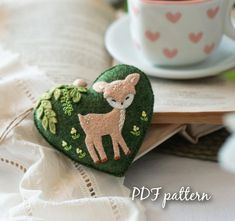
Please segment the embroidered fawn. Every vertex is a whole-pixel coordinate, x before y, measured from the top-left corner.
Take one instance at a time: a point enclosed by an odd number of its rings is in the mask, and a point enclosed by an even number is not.
[[[110,83],[104,82],[96,82],[93,86],[94,90],[99,93],[103,93],[104,98],[106,99],[108,103],[113,109],[111,112],[100,114],[93,113],[85,115],[78,114],[79,120],[82,127],[86,135],[85,142],[89,153],[94,163],[105,163],[108,159],[103,147],[102,140],[102,136],[109,135],[111,136],[114,153],[114,159],[119,161],[120,157],[120,146],[123,151],[125,155],[129,155],[131,152],[122,136],[122,130],[125,120],[125,116],[126,110],[132,103],[134,99],[136,92],[135,87],[139,80],[140,74],[134,73],[127,76],[124,80],[120,80],[114,81]]]

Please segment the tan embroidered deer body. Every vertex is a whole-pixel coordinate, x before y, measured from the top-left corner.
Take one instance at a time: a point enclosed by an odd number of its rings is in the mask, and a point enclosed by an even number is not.
[[[85,115],[78,114],[79,120],[82,127],[86,135],[85,142],[89,153],[92,159],[95,163],[106,162],[108,159],[104,149],[102,141],[102,137],[106,135],[110,135],[112,141],[114,153],[114,159],[119,161],[120,157],[120,148],[122,149],[125,155],[127,155],[131,152],[122,136],[122,130],[125,120],[125,116],[126,110],[132,103],[134,99],[136,92],[135,87],[139,80],[140,74],[134,73],[127,76],[124,80],[120,80],[114,81],[110,83],[104,82],[96,82],[93,86],[94,90],[99,93],[103,93],[104,97],[113,109],[112,111],[104,114],[100,113],[99,114],[93,113]]]

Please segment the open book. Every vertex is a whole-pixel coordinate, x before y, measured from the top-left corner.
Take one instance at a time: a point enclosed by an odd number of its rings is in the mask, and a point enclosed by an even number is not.
[[[59,84],[71,83],[74,79],[83,78],[90,83],[104,70],[112,66],[112,59],[105,49],[104,42],[104,38],[105,32],[110,24],[115,20],[116,13],[104,0],[24,0],[20,1],[14,0],[2,1],[0,25],[0,30],[1,42],[9,49],[22,55],[23,61],[30,65],[35,65],[44,70],[50,79]],[[192,81],[174,81],[150,78],[155,95],[155,102],[153,122],[154,123],[147,136],[139,154],[141,156],[175,134],[180,132],[184,136],[192,142],[196,142],[199,137],[219,129],[222,121],[222,115],[226,112],[235,111],[235,86],[220,77],[216,77],[207,79]],[[187,125],[190,123],[198,123],[198,125]]]

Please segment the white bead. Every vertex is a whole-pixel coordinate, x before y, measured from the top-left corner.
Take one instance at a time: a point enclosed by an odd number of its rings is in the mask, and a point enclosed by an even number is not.
[[[73,83],[74,86],[86,87],[87,86],[87,82],[86,82],[82,79],[76,79]]]

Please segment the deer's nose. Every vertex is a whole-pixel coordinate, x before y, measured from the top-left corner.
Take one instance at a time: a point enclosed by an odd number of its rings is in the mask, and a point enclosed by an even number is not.
[[[122,106],[124,102],[121,102],[121,104]]]

